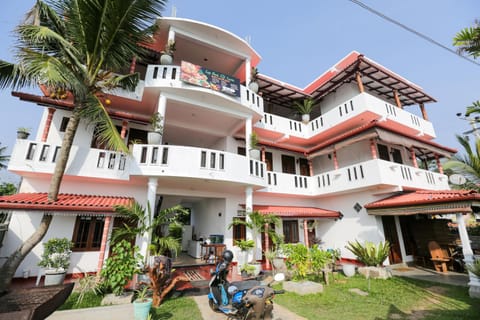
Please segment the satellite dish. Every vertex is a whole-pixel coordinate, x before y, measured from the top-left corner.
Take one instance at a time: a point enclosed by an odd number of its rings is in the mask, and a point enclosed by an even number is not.
[[[457,174],[453,174],[449,176],[449,179],[450,183],[457,185],[461,185],[465,183],[466,183],[466,179],[463,175]]]

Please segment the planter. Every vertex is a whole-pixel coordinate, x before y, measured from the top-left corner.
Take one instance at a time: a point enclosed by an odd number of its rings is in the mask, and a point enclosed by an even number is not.
[[[250,90],[254,92],[254,93],[258,93],[259,86],[257,82],[253,81],[248,85],[248,86]]]
[[[148,319],[148,315],[149,315],[153,300],[150,298],[146,298],[148,299],[140,300],[136,300],[133,302],[134,308],[134,319],[137,320],[144,320]]]
[[[276,270],[283,269],[285,265],[284,259],[279,257],[275,258],[274,258],[272,262],[273,265]]]
[[[162,143],[162,134],[161,132],[151,131],[152,132],[148,132],[147,138],[148,144],[158,145]]]
[[[310,114],[302,114],[302,121],[304,124],[308,124],[308,123],[310,120]]]
[[[17,131],[17,139],[26,139],[28,138],[30,134],[29,132],[21,131]]]
[[[251,158],[256,160],[260,160],[260,150],[258,149],[250,149],[249,152]]]
[[[343,272],[345,276],[350,277],[354,276],[355,274],[355,265],[353,264],[344,264],[342,267]]]
[[[66,272],[67,271],[46,271],[45,274],[45,278],[44,285],[47,286],[59,285],[63,284],[65,278]]]
[[[166,54],[162,54],[160,57],[160,64],[163,65],[171,65],[173,62],[173,57],[170,55]]]

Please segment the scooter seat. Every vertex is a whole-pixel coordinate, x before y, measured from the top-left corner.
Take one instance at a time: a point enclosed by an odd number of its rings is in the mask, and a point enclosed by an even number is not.
[[[260,281],[254,280],[248,280],[244,281],[238,281],[230,283],[230,285],[236,286],[238,290],[247,290],[260,285]]]

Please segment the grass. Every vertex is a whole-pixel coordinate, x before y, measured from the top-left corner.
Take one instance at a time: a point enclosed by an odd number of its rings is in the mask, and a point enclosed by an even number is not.
[[[331,320],[346,319],[365,320],[396,319],[426,320],[479,319],[480,305],[478,299],[471,299],[468,295],[468,288],[464,287],[444,285],[429,282],[398,277],[394,277],[388,280],[370,280],[370,291],[368,287],[368,280],[358,275],[351,278],[341,278],[335,282],[331,282],[329,286],[324,286],[324,293],[300,296],[289,292],[275,296],[275,302],[308,319],[320,319]],[[369,293],[367,297],[350,292],[350,288],[357,288]]]
[[[152,308],[151,312],[152,316],[152,320],[161,320],[168,319],[183,320],[202,319],[201,313],[193,299],[188,297],[178,297],[176,298],[169,298],[162,303],[159,308]],[[86,308],[97,307],[101,307],[102,295],[96,295],[93,291],[89,291],[85,295],[81,303],[77,305],[77,301],[79,294],[78,292],[73,292],[62,306],[57,310],[64,310]]]

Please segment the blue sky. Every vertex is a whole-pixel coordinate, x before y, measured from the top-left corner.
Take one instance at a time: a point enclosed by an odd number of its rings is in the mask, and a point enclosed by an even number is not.
[[[263,58],[258,67],[260,72],[300,87],[305,86],[349,53],[355,50],[415,83],[436,99],[437,103],[426,105],[428,116],[433,123],[437,134],[436,142],[462,150],[454,136],[471,129],[467,121],[456,118],[456,112],[465,112],[465,107],[480,98],[480,66],[465,60],[373,14],[348,0],[323,0],[271,1],[171,0],[162,15],[171,16],[172,5],[176,7],[177,17],[194,19],[221,27],[243,38],[249,37],[252,46]],[[459,30],[472,25],[475,18],[479,18],[480,4],[479,0],[401,0],[362,0],[365,4],[386,15],[452,49],[452,39]],[[0,94],[0,141],[2,146],[7,146],[9,155],[15,142],[17,127],[29,127],[36,132],[43,107],[23,102],[11,96],[10,90],[2,90]],[[29,0],[4,2],[0,16],[0,59],[12,61],[12,49],[14,42],[12,31],[35,1]],[[16,181],[16,177],[2,172],[0,181]],[[419,107],[413,106],[405,110],[419,114]]]

